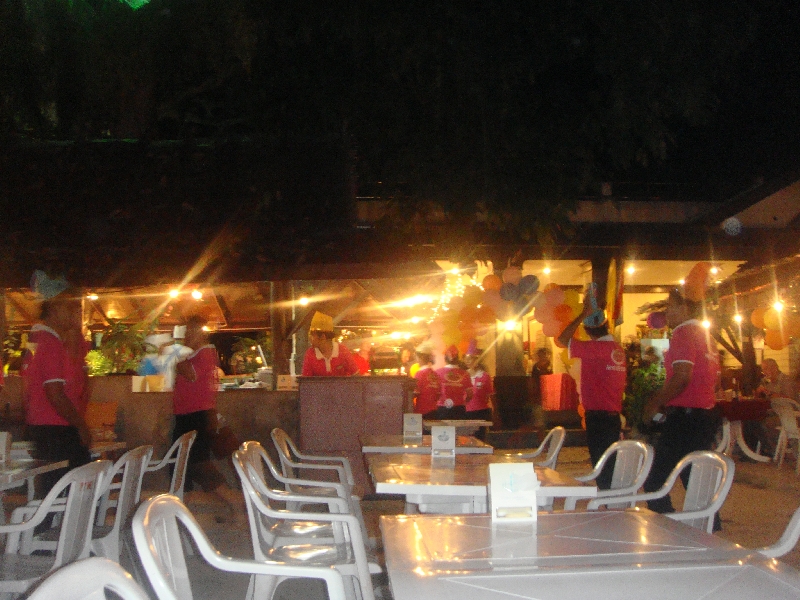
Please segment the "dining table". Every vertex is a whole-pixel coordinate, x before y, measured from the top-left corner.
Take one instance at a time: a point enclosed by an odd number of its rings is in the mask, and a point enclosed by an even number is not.
[[[431,445],[431,435],[426,435],[415,437],[396,434],[361,435],[362,452],[366,454],[370,453],[393,454],[411,453],[420,454],[430,454],[432,450]],[[457,435],[455,442],[455,454],[492,454],[494,450],[492,446],[472,436],[462,435]]]
[[[800,573],[785,564],[698,529],[642,508],[617,511],[568,512],[540,513],[534,523],[504,523],[495,521],[488,515],[410,515],[382,516],[380,523],[386,567],[394,600],[433,598],[467,600],[501,600],[519,599],[568,600],[572,599],[617,600],[631,598],[729,600],[733,598],[800,598]]]
[[[456,428],[456,434],[471,435],[481,428],[489,428],[493,426],[493,422],[488,420],[474,420],[466,419],[462,420],[452,419],[437,420],[433,419],[423,419],[423,427],[428,430],[435,426],[451,426]]]
[[[495,463],[531,463],[512,454],[457,454],[451,457],[435,457],[428,454],[368,454],[364,456],[377,494],[400,494],[406,497],[406,512],[412,514],[417,512],[466,513],[483,513],[487,511],[487,487],[489,483],[489,465]],[[551,507],[553,499],[570,497],[589,498],[596,496],[597,488],[592,482],[583,482],[549,468],[537,466],[533,463],[540,487],[537,491],[537,500],[540,506]]]

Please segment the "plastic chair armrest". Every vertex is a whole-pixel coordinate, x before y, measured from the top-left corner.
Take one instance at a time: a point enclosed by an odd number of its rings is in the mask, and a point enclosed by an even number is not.
[[[305,463],[290,463],[291,466],[296,469],[300,469],[324,471],[336,471],[338,480],[342,484],[351,485],[347,479],[347,475],[344,468],[339,465],[329,465]]]
[[[308,496],[280,490],[272,490],[271,493],[275,496],[275,500],[286,502],[298,502],[310,504],[328,504],[328,510],[332,513],[346,513],[350,512],[350,506],[347,500],[338,496],[323,497],[317,496]]]
[[[296,452],[296,456],[303,461],[322,463],[326,462],[335,463],[339,463],[339,465],[329,465],[332,466],[340,466],[343,470],[346,482],[350,485],[354,485],[354,480],[349,459],[347,457],[329,456],[317,456]]]
[[[653,492],[647,493],[605,497],[592,499],[587,506],[587,510],[595,510],[599,507],[607,504],[611,504],[647,501],[662,498],[665,494],[664,489]]]

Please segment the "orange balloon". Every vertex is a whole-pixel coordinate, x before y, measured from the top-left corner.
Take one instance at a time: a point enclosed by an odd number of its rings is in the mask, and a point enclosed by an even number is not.
[[[764,340],[766,345],[771,349],[776,351],[783,350],[789,342],[788,336],[786,333],[779,330],[771,329],[767,329],[766,331]]]
[[[522,271],[519,267],[515,266],[510,266],[505,269],[502,274],[502,278],[504,282],[516,285],[520,282],[522,275]]]
[[[495,312],[491,306],[483,305],[477,309],[477,319],[480,323],[485,324],[494,324],[496,317]]]
[[[704,299],[706,290],[710,283],[710,272],[712,267],[711,263],[705,262],[698,262],[691,270],[685,279],[684,290],[684,294],[687,299],[698,302]]]
[[[474,308],[478,306],[481,302],[483,298],[483,291],[480,287],[476,286],[467,286],[464,290],[463,296],[464,302],[466,307]]]
[[[543,323],[542,331],[545,336],[554,338],[559,336],[564,327],[559,321],[554,320]]]
[[[462,337],[462,338],[457,345],[459,351],[459,355],[462,356],[466,353],[469,348],[470,338]]]
[[[765,329],[764,316],[766,309],[764,308],[755,308],[751,314],[750,319],[752,324],[756,327],[760,329]]]
[[[763,317],[763,321],[766,329],[778,330],[781,329],[782,324],[781,321],[781,314],[774,308],[769,308],[764,312]]]
[[[563,323],[569,323],[573,318],[573,309],[569,306],[565,304],[560,304],[553,309],[553,317],[557,320]]]
[[[485,276],[482,282],[482,286],[485,291],[494,290],[499,291],[502,286],[502,280],[496,274],[490,274]]]

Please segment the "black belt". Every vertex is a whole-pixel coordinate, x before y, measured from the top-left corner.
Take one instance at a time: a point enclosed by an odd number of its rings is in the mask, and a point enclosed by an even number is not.
[[[591,413],[608,415],[611,416],[615,415],[619,415],[621,413],[618,411],[596,410],[587,410],[585,411],[587,415]]]

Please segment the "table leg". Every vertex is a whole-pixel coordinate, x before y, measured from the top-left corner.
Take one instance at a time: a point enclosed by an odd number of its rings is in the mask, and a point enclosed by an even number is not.
[[[758,462],[769,462],[772,460],[770,457],[761,455],[754,452],[748,447],[744,439],[741,421],[731,421],[731,448],[736,443],[745,456]]]

